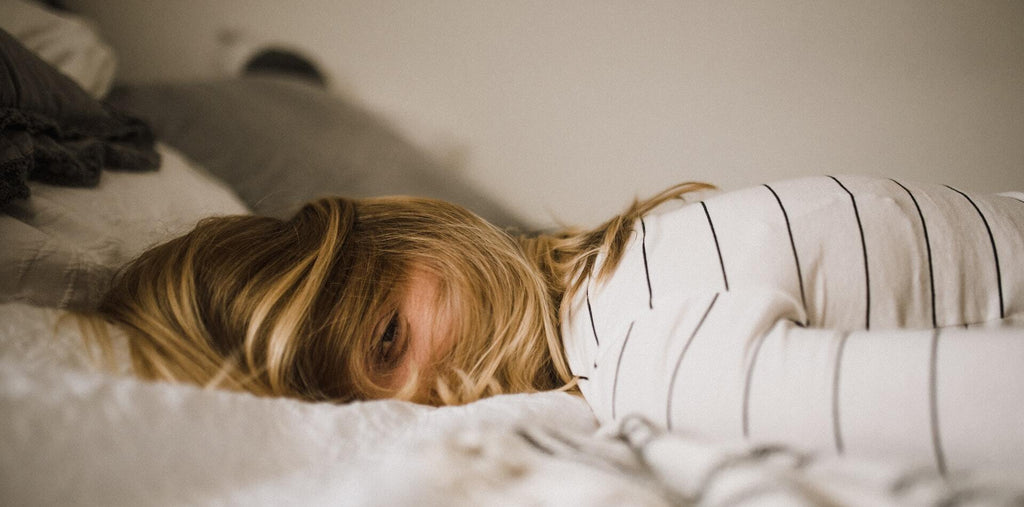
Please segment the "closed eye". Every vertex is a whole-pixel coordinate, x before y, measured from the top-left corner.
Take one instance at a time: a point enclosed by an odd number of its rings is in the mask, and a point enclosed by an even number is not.
[[[405,335],[405,331],[400,316],[396,313],[390,319],[386,327],[380,333],[376,346],[378,364],[386,370],[397,366],[408,347],[409,341]]]

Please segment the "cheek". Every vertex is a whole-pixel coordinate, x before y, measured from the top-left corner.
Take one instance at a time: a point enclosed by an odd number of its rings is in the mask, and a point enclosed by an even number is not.
[[[435,275],[420,272],[414,276],[402,309],[417,339],[439,346],[448,341],[452,330],[452,308],[454,300],[447,292],[442,283]]]

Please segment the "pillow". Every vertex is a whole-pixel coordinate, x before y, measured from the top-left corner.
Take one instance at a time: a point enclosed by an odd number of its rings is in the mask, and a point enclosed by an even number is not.
[[[32,199],[15,201],[0,214],[0,234],[4,244],[0,252],[0,303],[23,302],[43,306],[88,310],[95,307],[106,290],[115,270],[150,246],[187,232],[201,217],[247,213],[247,209],[232,192],[215,179],[194,167],[182,156],[171,148],[158,145],[163,163],[160,171],[144,173],[115,172],[107,174],[95,188],[68,188],[31,183]]]
[[[19,0],[4,0],[0,5],[0,28],[8,32],[29,49],[70,78],[95,98],[102,98],[109,90],[113,82],[117,65],[116,54],[99,36],[95,29],[85,20],[65,12],[55,12],[36,3]]]
[[[109,111],[68,78],[39,58],[4,31],[0,29],[0,208],[12,199],[28,198],[29,192],[25,180],[32,179],[53,184],[87,186],[96,185],[102,168],[133,170],[155,169],[160,161],[153,148],[153,137],[148,127],[137,120]]]
[[[176,147],[230,185],[255,212],[283,218],[297,210],[304,202],[327,194],[354,197],[403,194],[438,198],[461,204],[500,226],[520,226],[519,219],[456,175],[448,172],[386,125],[378,117],[347,100],[302,80],[260,75],[213,82],[182,84],[156,84],[115,87],[108,102],[149,122],[160,139]]]

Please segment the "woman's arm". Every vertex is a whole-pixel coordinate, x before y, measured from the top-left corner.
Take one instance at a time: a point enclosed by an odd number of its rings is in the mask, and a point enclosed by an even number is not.
[[[801,449],[865,456],[887,456],[935,466],[942,470],[988,465],[1024,467],[1024,405],[1024,328],[991,328],[895,329],[847,332],[799,327],[798,303],[778,292],[732,291],[668,299],[625,326],[620,336],[603,335],[601,345],[590,348],[591,365],[573,365],[584,378],[580,386],[601,421],[607,422],[636,412],[672,430],[721,439],[743,438],[784,443]]]

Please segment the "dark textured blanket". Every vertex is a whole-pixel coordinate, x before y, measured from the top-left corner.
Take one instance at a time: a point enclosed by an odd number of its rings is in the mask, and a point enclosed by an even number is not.
[[[42,60],[7,33],[0,29],[0,209],[12,200],[29,198],[28,179],[50,184],[74,186],[93,186],[98,183],[101,169],[132,170],[153,170],[159,166],[159,156],[154,149],[154,138],[148,126],[141,121],[116,112],[97,101],[70,79]]]

